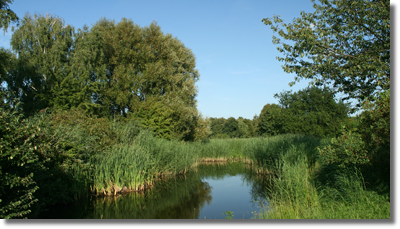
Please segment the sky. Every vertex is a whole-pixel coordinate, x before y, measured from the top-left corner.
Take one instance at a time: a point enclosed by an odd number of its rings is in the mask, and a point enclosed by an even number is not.
[[[308,81],[302,81],[291,88],[288,84],[293,81],[295,75],[285,73],[281,67],[282,63],[275,58],[280,55],[272,41],[273,33],[269,26],[264,25],[261,20],[278,14],[287,22],[291,22],[294,18],[299,17],[301,11],[310,12],[314,11],[311,0],[203,0],[192,0],[188,1],[178,0],[159,1],[153,0],[140,1],[118,0],[109,1],[69,0],[58,1],[50,0],[15,0],[9,7],[21,18],[26,14],[47,14],[56,15],[63,18],[66,24],[73,25],[75,29],[82,28],[85,24],[90,27],[103,17],[114,20],[118,22],[124,17],[143,27],[150,25],[151,21],[156,21],[164,33],[169,33],[181,41],[187,48],[191,49],[196,57],[196,66],[200,73],[200,79],[197,83],[198,89],[198,109],[204,117],[245,118],[252,119],[255,115],[259,115],[264,105],[278,102],[274,94],[289,90],[295,92],[308,86]],[[0,35],[0,46],[8,48],[12,32]]]

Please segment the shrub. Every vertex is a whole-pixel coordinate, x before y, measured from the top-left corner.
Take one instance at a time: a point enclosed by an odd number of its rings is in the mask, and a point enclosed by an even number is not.
[[[34,126],[22,119],[22,115],[18,114],[15,110],[7,110],[0,108],[0,192],[0,218],[18,218],[23,217],[31,212],[31,206],[39,200],[33,196],[38,187],[33,178],[32,168],[39,159],[38,154],[38,146],[35,141],[40,131],[39,125]]]
[[[339,167],[343,167],[366,164],[370,161],[366,147],[360,135],[360,134],[350,131],[345,130],[343,126],[342,135],[336,138],[332,138],[330,144],[322,147],[317,148],[320,154],[323,164],[335,164],[339,166]]]

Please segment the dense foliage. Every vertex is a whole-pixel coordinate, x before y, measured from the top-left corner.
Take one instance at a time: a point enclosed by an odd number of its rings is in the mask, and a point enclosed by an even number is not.
[[[385,190],[378,191],[389,192],[390,182],[390,91],[387,92],[381,94],[376,98],[374,103],[368,102],[363,103],[364,112],[358,118],[358,124],[352,128],[343,127],[342,134],[335,138],[331,139],[330,144],[319,149],[326,165],[330,165],[325,169],[329,170],[336,166],[342,168],[358,168],[365,174],[364,178],[369,185],[369,188],[376,188],[381,184]]]
[[[231,117],[227,119],[223,118],[209,118],[210,126],[210,132],[211,130],[210,137],[213,138],[242,138],[255,137],[257,133],[256,132],[256,127],[253,120],[247,119],[240,117],[236,119]]]
[[[350,109],[348,105],[342,102],[337,102],[334,97],[334,93],[327,88],[308,87],[297,92],[285,91],[274,95],[278,100],[279,104],[266,104],[261,111],[259,115],[254,116],[253,120],[245,119],[241,117],[237,119],[231,117],[227,119],[221,118],[211,118],[210,122],[212,132],[211,137],[216,138],[242,138],[262,136],[272,136],[280,134],[295,133],[324,137],[329,136],[335,136],[341,133],[340,125],[350,123],[351,119],[348,115]]]
[[[258,131],[260,135],[269,136],[271,136],[285,133],[286,131],[284,127],[285,123],[285,116],[284,111],[282,108],[275,104],[266,104],[261,111],[258,122]]]
[[[7,75],[1,80],[7,83],[8,102],[13,105],[12,101],[18,99],[24,114],[29,115],[48,107],[59,109],[79,108],[89,113],[105,117],[121,116],[136,120],[143,126],[154,130],[160,137],[190,141],[202,136],[207,137],[207,130],[198,126],[207,126],[207,122],[198,112],[196,103],[197,89],[195,85],[200,76],[195,67],[195,58],[192,52],[170,34],[164,34],[154,21],[150,26],[142,28],[130,20],[124,18],[118,23],[102,18],[90,30],[87,26],[76,31],[72,26],[68,25],[59,17],[48,15],[26,15],[12,37],[11,46],[17,57],[2,50],[2,57],[8,55]]]
[[[322,89],[314,87],[309,87],[294,93],[287,91],[274,95],[278,100],[280,105],[283,109],[282,113],[284,117],[280,122],[283,130],[279,133],[300,133],[308,135],[321,136],[334,136],[339,133],[341,123],[345,122],[348,117],[347,115],[349,111],[348,106],[341,102],[336,101],[332,92],[326,88]],[[279,118],[279,113],[275,115]]]
[[[23,217],[31,212],[30,207],[38,200],[32,196],[37,191],[38,187],[35,181],[33,180],[35,163],[39,160],[37,153],[38,148],[35,140],[40,128],[36,126],[29,125],[25,120],[21,120],[21,115],[17,115],[15,111],[0,108],[0,181],[1,185],[0,192],[0,218],[10,218]]]
[[[18,22],[19,19],[17,15],[9,8],[9,4],[13,4],[11,3],[15,0],[0,0],[0,28],[1,28],[5,31],[7,30],[12,23],[14,23]]]

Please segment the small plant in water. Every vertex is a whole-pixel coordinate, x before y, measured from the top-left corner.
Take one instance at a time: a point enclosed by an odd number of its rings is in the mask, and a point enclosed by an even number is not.
[[[225,219],[234,219],[234,216],[232,211],[227,211],[222,214],[225,216]]]

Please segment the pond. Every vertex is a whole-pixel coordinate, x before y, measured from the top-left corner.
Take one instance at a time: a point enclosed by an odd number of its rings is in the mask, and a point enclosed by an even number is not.
[[[261,208],[268,208],[268,202],[265,193],[268,181],[266,176],[255,174],[249,166],[238,162],[233,163],[216,163],[200,164],[185,175],[170,178],[157,182],[154,187],[143,192],[134,192],[119,196],[105,197],[92,197],[73,203],[66,205],[59,205],[51,207],[48,211],[37,218],[78,219],[225,219],[226,215],[222,214],[228,211],[233,212],[234,219],[249,219],[255,216],[253,212],[259,212]]]

